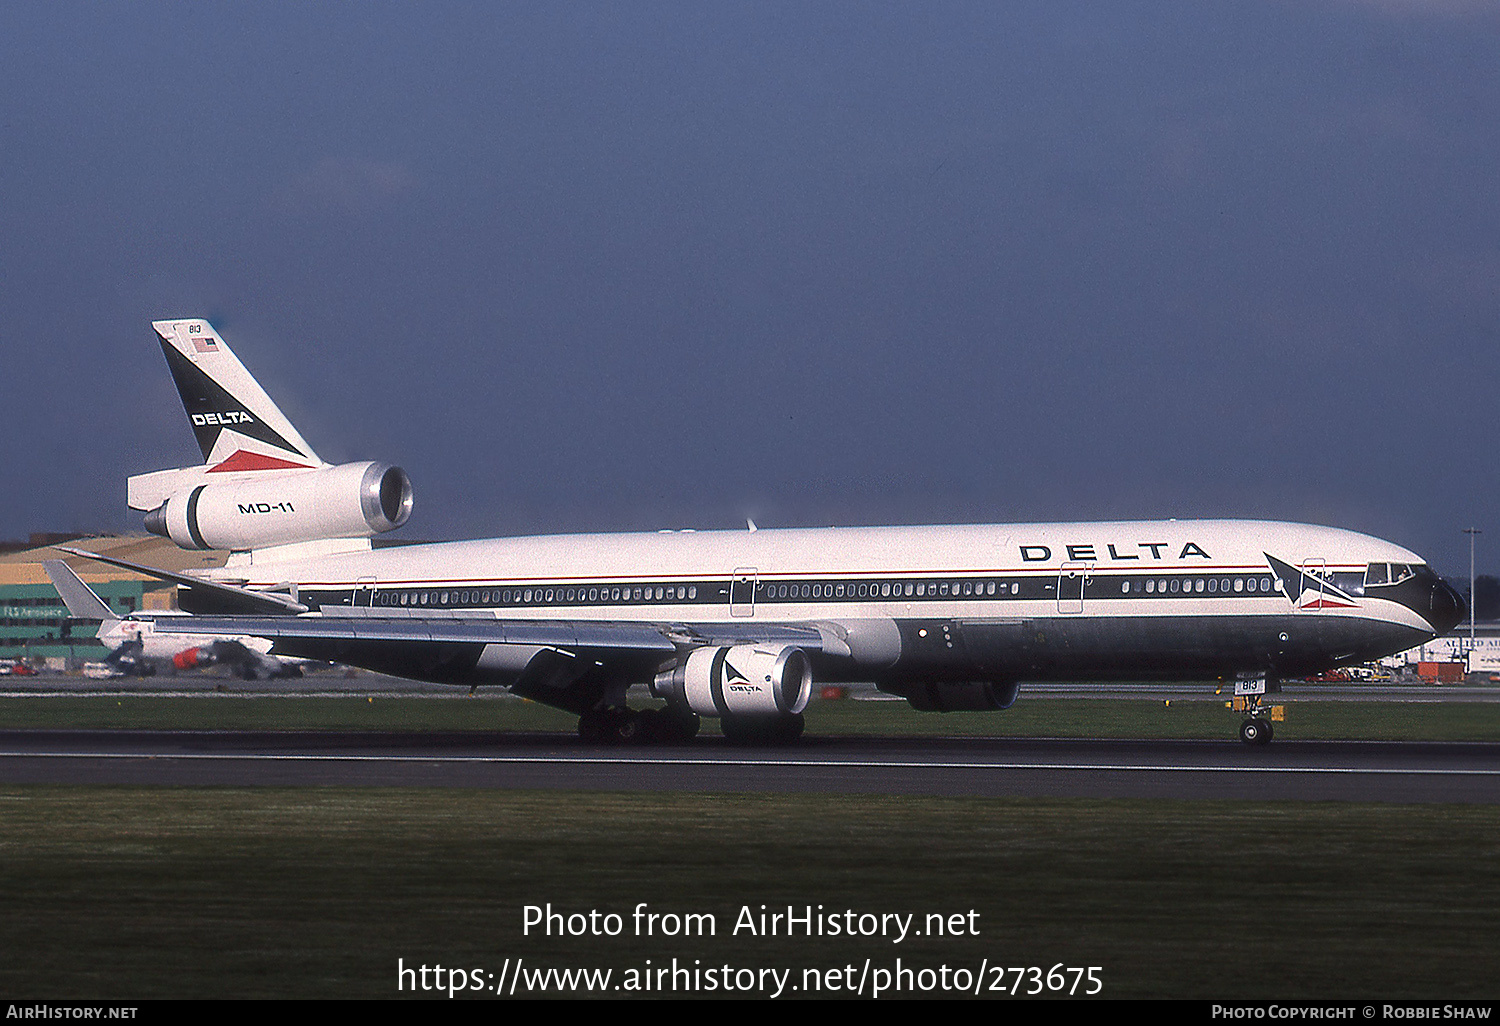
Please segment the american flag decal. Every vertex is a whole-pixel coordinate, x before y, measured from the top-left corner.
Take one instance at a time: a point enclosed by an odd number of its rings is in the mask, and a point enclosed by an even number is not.
[[[217,344],[215,339],[211,337],[193,336],[192,340],[196,352],[200,353],[217,352]]]

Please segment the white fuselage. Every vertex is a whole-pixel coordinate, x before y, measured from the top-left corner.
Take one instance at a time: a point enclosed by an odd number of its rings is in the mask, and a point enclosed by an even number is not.
[[[1422,559],[1405,548],[1356,532],[1308,525],[1238,519],[957,526],[890,527],[542,536],[417,545],[233,567],[214,574],[258,589],[295,585],[304,599],[325,596],[324,606],[359,606],[390,616],[408,611],[469,610],[499,617],[708,622],[739,619],[773,622],[881,618],[1278,616],[1299,610],[1268,563],[1267,554],[1323,575],[1362,574],[1369,563],[1421,565]],[[1429,623],[1407,605],[1373,598],[1347,606],[1320,606],[1318,615],[1377,619],[1425,630]]]

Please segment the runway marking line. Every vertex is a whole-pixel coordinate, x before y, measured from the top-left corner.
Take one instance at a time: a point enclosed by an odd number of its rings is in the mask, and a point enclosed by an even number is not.
[[[1334,775],[1450,776],[1500,776],[1500,769],[1446,769],[1438,768],[1342,767],[1120,764],[1098,763],[902,762],[837,760],[649,758],[568,756],[425,756],[324,754],[267,754],[66,752],[0,751],[0,758],[118,759],[199,761],[257,761],[534,764],[670,766],[705,766],[800,768],[839,767],[864,769],[1059,770],[1126,772],[1292,773]]]

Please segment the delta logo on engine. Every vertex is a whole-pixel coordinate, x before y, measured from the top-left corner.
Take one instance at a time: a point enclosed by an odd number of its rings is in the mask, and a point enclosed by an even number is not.
[[[760,690],[759,686],[750,681],[745,675],[726,660],[724,664],[725,675],[724,680],[724,689],[731,691],[745,693],[758,693]]]

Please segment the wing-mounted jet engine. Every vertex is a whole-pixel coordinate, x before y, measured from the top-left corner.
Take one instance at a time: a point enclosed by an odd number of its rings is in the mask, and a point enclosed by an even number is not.
[[[677,720],[694,722],[701,716],[719,717],[724,735],[734,741],[771,743],[796,740],[805,725],[801,715],[810,698],[813,676],[809,656],[798,646],[741,644],[732,646],[700,646],[684,654],[673,669],[658,674],[651,689],[656,696],[666,699]]]

